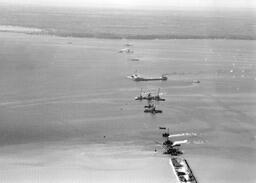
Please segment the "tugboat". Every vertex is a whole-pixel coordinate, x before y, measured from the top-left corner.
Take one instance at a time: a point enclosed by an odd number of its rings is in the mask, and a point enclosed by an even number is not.
[[[170,134],[169,133],[169,129],[168,127],[168,131],[163,133],[162,132],[162,137],[167,138],[168,138]]]
[[[167,140],[163,142],[163,146],[167,147],[168,148],[172,148],[181,146],[181,144],[179,143],[175,143],[178,141],[174,142],[170,140],[168,138]]]
[[[144,113],[152,113],[153,114],[158,113],[162,113],[162,110],[157,110],[155,105],[153,104],[151,108],[146,108],[144,111]]]
[[[145,105],[144,108],[148,108],[149,109],[155,106],[153,105],[155,104],[153,104],[149,102],[148,105]]]
[[[173,156],[178,156],[183,154],[184,153],[180,150],[175,148],[169,148],[163,153],[165,154],[169,154]]]
[[[188,142],[187,140],[177,141],[171,141],[169,138],[170,134],[169,133],[169,129],[168,127],[168,132],[166,132],[162,133],[163,138],[167,138],[166,139],[163,143],[162,145],[165,150],[167,150],[163,153],[166,154],[170,154],[172,156],[178,156],[183,154],[183,152],[177,148],[180,147],[182,143],[183,144]]]
[[[163,143],[163,146],[165,150],[164,154],[169,154],[173,156],[178,156],[183,154],[183,152],[177,148],[175,148],[181,145],[179,144],[174,144],[174,142],[173,142],[168,139]]]

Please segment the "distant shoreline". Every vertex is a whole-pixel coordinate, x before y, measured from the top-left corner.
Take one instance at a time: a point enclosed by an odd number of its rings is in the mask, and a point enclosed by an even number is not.
[[[149,40],[159,39],[160,40],[183,39],[205,39],[250,40],[256,40],[255,29],[256,25],[254,22],[256,14],[250,11],[195,11],[137,11],[89,9],[55,8],[18,7],[14,8],[0,6],[0,28],[2,24],[2,32],[14,32],[30,34],[51,35],[62,37],[92,38],[107,39],[126,39]]]
[[[29,27],[10,25],[0,25],[0,32],[17,33],[25,34],[40,35],[53,35],[59,37],[67,37],[82,38],[86,38],[107,39],[125,39],[146,40],[152,40],[157,39],[161,40],[182,39],[186,40],[187,39],[210,40],[241,40],[256,40],[254,37],[248,36],[207,36],[185,35],[122,35],[116,34],[98,33],[92,34],[94,33],[74,33],[62,31],[60,31],[52,29],[50,30],[37,28],[35,27]]]

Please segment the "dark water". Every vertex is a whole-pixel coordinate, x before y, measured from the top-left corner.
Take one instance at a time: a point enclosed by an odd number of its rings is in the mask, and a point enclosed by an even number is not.
[[[248,9],[233,11],[218,10],[214,11],[185,11],[169,10],[170,11],[131,10],[82,9],[54,8],[19,7],[0,7],[0,24],[39,28],[43,29],[45,34],[50,34],[62,36],[83,37],[108,38],[122,38],[145,39],[246,39],[248,40],[256,38],[255,23],[255,14],[252,10]]]

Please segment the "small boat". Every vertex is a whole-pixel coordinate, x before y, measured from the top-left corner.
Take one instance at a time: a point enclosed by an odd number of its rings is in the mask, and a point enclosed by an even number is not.
[[[192,83],[200,83],[200,81],[198,80],[193,80]]]
[[[178,156],[183,154],[183,152],[181,150],[173,148],[170,148],[166,149],[167,150],[163,153],[165,154],[169,154],[173,156]]]
[[[158,113],[162,113],[162,110],[150,109],[145,109],[144,112],[147,113],[152,113],[153,114]]]
[[[146,108],[144,111],[144,113],[152,113],[153,114],[158,113],[162,113],[162,110],[157,110],[155,105],[153,103],[153,106],[152,104],[150,108]]]
[[[153,107],[154,105],[149,103],[149,104],[144,106],[144,108],[148,108],[149,109]]]
[[[140,61],[140,59],[138,58],[132,58],[129,60],[134,61]]]
[[[120,50],[119,53],[133,53],[134,51],[129,48],[124,48]]]

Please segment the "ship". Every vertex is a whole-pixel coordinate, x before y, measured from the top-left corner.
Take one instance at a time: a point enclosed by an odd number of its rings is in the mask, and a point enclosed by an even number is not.
[[[167,74],[162,74],[162,76],[160,77],[146,77],[140,75],[140,74],[135,73],[135,74],[130,75],[132,76],[128,76],[128,78],[133,80],[136,81],[155,81],[159,80],[166,81],[168,79]]]

